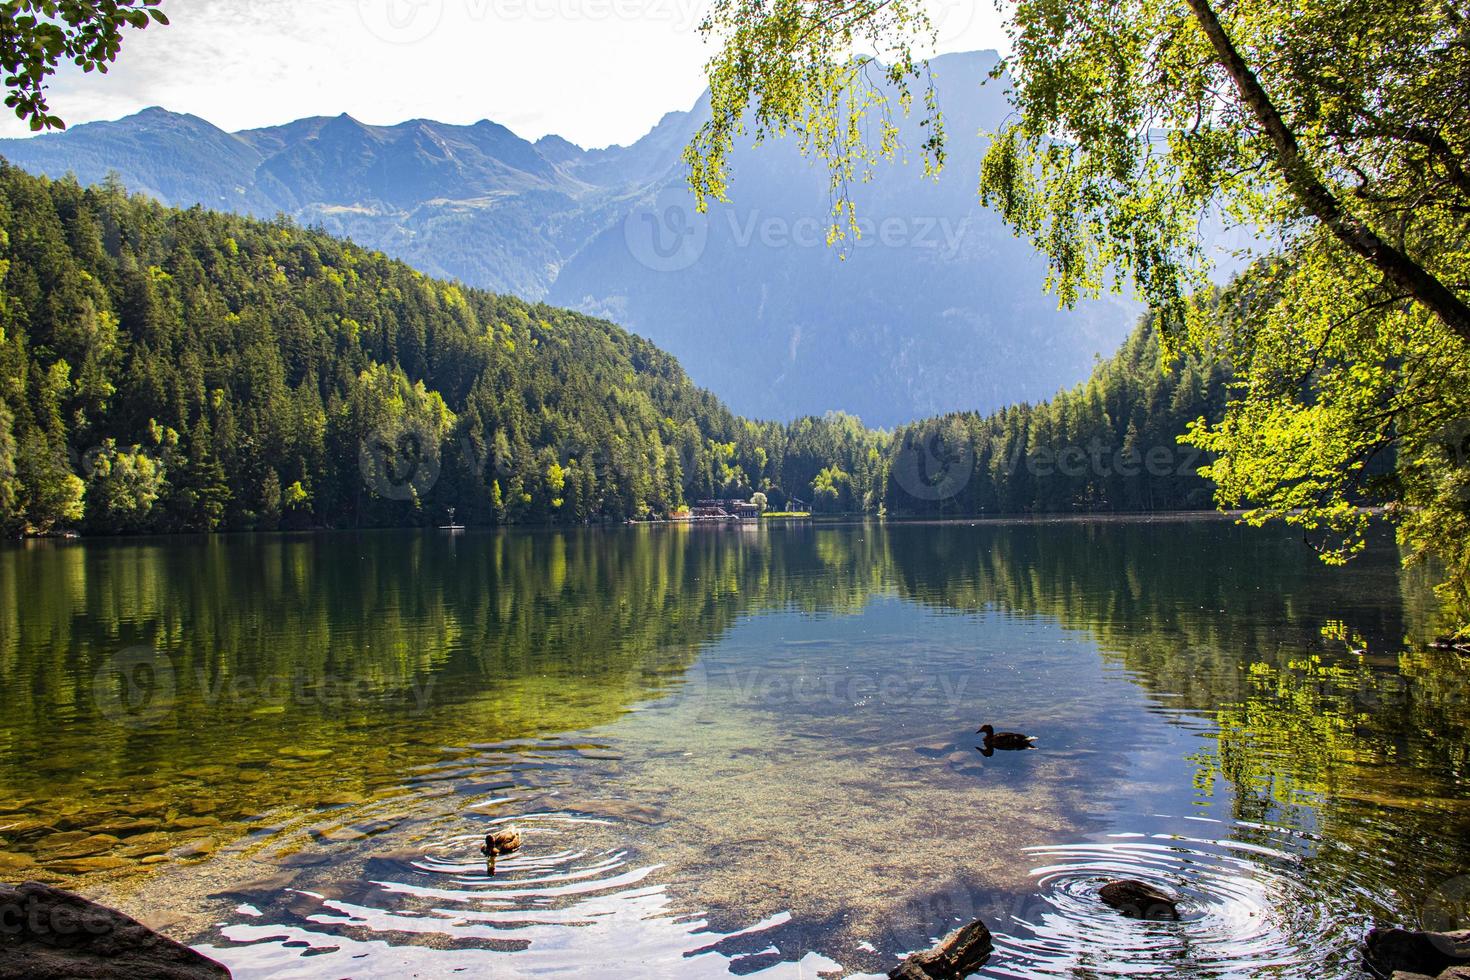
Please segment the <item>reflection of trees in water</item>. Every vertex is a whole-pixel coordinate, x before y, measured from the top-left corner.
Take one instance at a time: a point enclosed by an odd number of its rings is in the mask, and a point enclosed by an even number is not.
[[[1406,831],[1465,824],[1466,669],[1456,656],[1402,641],[1431,635],[1433,608],[1385,550],[1343,571],[1327,571],[1296,541],[1218,522],[1118,523],[922,527],[880,526],[534,532],[443,537],[400,533],[116,542],[0,551],[0,685],[7,707],[0,724],[0,778],[14,796],[52,792],[64,781],[77,800],[119,792],[150,773],[186,804],[207,802],[224,817],[312,797],[324,777],[369,791],[447,746],[591,728],[677,683],[701,650],[743,615],[782,609],[838,614],[859,611],[873,595],[892,594],[947,612],[997,611],[1045,617],[1091,634],[1105,655],[1170,706],[1221,722],[1219,745],[1195,756],[1202,788],[1227,778],[1241,818],[1317,824],[1327,834],[1366,848],[1376,821],[1396,822]],[[166,653],[175,684],[163,711],[141,726],[100,709],[92,683],[116,652],[138,645]],[[239,763],[261,762],[255,782],[236,782]],[[281,750],[323,749],[331,757],[281,756]],[[1337,620],[1344,636],[1323,637],[1322,628]],[[261,683],[289,681],[267,697]]]
[[[904,582],[913,595],[945,607],[1004,609],[1014,613],[1043,615],[1091,633],[1105,655],[1160,699],[1163,711],[1184,710],[1218,723],[1219,738],[1193,756],[1200,792],[1209,793],[1218,777],[1229,781],[1237,820],[1313,830],[1342,850],[1317,869],[1323,884],[1345,873],[1369,880],[1374,873],[1342,855],[1392,854],[1393,880],[1371,882],[1419,897],[1470,864],[1470,846],[1444,847],[1444,841],[1470,841],[1470,802],[1464,777],[1470,768],[1470,662],[1452,652],[1429,648],[1440,615],[1423,570],[1399,571],[1387,549],[1341,571],[1322,571],[1299,543],[1219,524],[1026,526],[977,535],[968,573],[951,575],[952,565],[914,556]]]

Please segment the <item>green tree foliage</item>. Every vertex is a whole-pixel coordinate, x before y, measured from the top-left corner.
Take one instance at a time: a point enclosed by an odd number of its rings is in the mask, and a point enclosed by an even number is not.
[[[4,400],[0,397],[0,527],[4,527],[12,522],[19,509],[22,489],[17,476],[16,459],[17,449],[13,433],[13,416]]]
[[[1293,5],[1257,0],[1220,4],[1205,0],[1018,0],[1009,11],[1013,56],[1000,68],[1018,112],[992,139],[982,168],[979,193],[1049,258],[1048,284],[1066,304],[1129,279],[1162,316],[1168,355],[1192,349],[1232,361],[1238,374],[1223,422],[1197,425],[1192,440],[1220,457],[1212,469],[1220,505],[1252,507],[1251,520],[1283,519],[1311,531],[1324,557],[1337,562],[1360,548],[1365,519],[1354,506],[1373,496],[1403,507],[1402,533],[1414,556],[1436,555],[1451,569],[1445,593],[1470,616],[1470,493],[1466,493],[1466,365],[1470,363],[1470,117],[1470,11],[1461,0],[1367,4],[1338,0]],[[855,83],[855,40],[892,58],[900,104],[908,109],[906,78],[919,77],[912,52],[930,30],[925,20],[882,0],[861,0],[836,7],[811,0],[725,0],[704,25],[723,45],[709,67],[716,115],[690,147],[691,181],[698,196],[724,194],[727,140],[753,104],[761,132],[796,132],[804,151],[825,163],[840,196],[853,169],[892,149],[891,126],[872,138],[867,120],[891,111],[881,89]],[[1199,227],[1221,216],[1266,236],[1279,255],[1239,283],[1226,315],[1189,300],[1209,271]],[[1375,459],[1397,458],[1393,476],[1369,488]],[[942,147],[927,146],[928,158],[942,163]]]
[[[429,279],[399,263],[312,231],[206,212],[170,210],[112,187],[84,189],[71,180],[47,181],[4,166],[0,173],[0,495],[6,530],[42,533],[73,524],[98,532],[437,524],[451,505],[468,523],[581,522],[667,514],[689,500],[804,488],[828,464],[852,471],[884,442],[849,415],[804,420],[792,426],[738,420],[710,394],[693,386],[671,356],[603,321]]]
[[[124,29],[144,29],[151,23],[166,25],[169,20],[159,8],[161,0],[3,0],[0,4],[0,68],[5,72],[6,104],[34,130],[66,128],[62,119],[51,113],[46,94],[46,81],[64,60],[90,72],[106,73],[120,52]]]
[[[818,512],[833,513],[852,509],[851,482],[849,475],[835,466],[823,468],[812,481],[811,488],[814,510]]]
[[[1218,418],[1223,410],[1231,374],[1228,364],[1206,356],[1185,355],[1160,372],[1161,338],[1154,319],[1146,318],[1112,359],[1099,363],[1090,380],[1042,404],[1011,406],[987,417],[967,412],[919,422],[896,431],[878,477],[886,513],[944,516],[979,516],[987,514],[1112,512],[1195,509],[1211,506],[1211,484],[1197,472],[1208,462],[1198,449],[1178,446],[1178,436],[1198,417]]]
[[[816,0],[715,0],[701,26],[703,33],[717,36],[724,43],[707,67],[712,113],[684,154],[701,211],[708,195],[724,201],[728,187],[727,163],[737,138],[748,135],[758,143],[769,137],[795,136],[803,153],[818,158],[829,167],[833,206],[829,241],[856,229],[856,215],[848,191],[852,182],[866,179],[880,160],[893,158],[899,149],[899,130],[887,90],[897,91],[897,108],[905,114],[912,109],[912,84],[922,82],[927,134],[923,149],[926,175],[933,175],[943,163],[944,131],[933,82],[925,66],[914,58],[911,40],[935,34],[922,5],[908,0],[868,0],[836,6]],[[868,56],[843,60],[832,56],[858,45],[886,54],[886,64]]]
[[[94,459],[91,473],[86,482],[85,501],[88,519],[100,530],[114,532],[135,530],[149,525],[153,508],[162,495],[166,485],[165,467],[157,457],[136,446],[119,450],[114,440],[107,439]]]

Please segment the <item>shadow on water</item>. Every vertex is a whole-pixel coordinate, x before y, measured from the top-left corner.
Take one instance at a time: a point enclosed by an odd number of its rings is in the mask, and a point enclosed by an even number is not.
[[[53,880],[109,899],[200,943],[245,976],[387,976],[492,970],[507,977],[569,968],[585,975],[801,975],[885,972],[899,956],[980,915],[998,932],[991,976],[1248,976],[1351,975],[1351,942],[1371,918],[1416,922],[1470,870],[1465,662],[1422,643],[1437,626],[1425,584],[1401,572],[1387,540],[1346,570],[1325,569],[1292,537],[1197,521],[424,534],[396,533],[93,542],[0,549],[0,877]],[[1095,890],[1108,876],[1144,877],[1181,893],[1187,912],[1179,923],[1137,923],[1098,905]],[[982,757],[973,730],[983,720],[1037,734],[1039,750]],[[477,847],[486,830],[513,820],[528,844],[488,876]]]

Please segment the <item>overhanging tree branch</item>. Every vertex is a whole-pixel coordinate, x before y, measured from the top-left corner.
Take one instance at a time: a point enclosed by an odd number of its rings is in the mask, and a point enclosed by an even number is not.
[[[1470,346],[1470,306],[1443,282],[1400,249],[1386,241],[1366,223],[1349,212],[1316,174],[1304,156],[1295,136],[1222,25],[1208,0],[1185,0],[1216,53],[1217,59],[1233,82],[1240,97],[1272,143],[1288,188],[1308,212],[1324,224],[1342,243],[1383,272],[1386,277],[1437,316],[1464,343]]]

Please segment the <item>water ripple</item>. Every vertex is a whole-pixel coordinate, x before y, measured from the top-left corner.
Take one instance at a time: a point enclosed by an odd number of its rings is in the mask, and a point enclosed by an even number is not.
[[[1329,898],[1311,888],[1297,853],[1266,844],[1158,833],[1115,834],[1098,841],[1031,849],[1025,852],[1044,862],[1032,870],[1036,889],[997,929],[995,958],[986,976],[1004,977],[1184,975],[1213,978],[1331,975],[1335,965],[1345,967],[1376,902],[1365,881],[1338,883]],[[1129,877],[1169,890],[1181,897],[1179,922],[1133,921],[1103,904],[1098,894],[1103,883]],[[1300,832],[1273,831],[1279,844],[1299,849],[1315,842]],[[1265,831],[1250,825],[1236,825],[1246,831]]]

